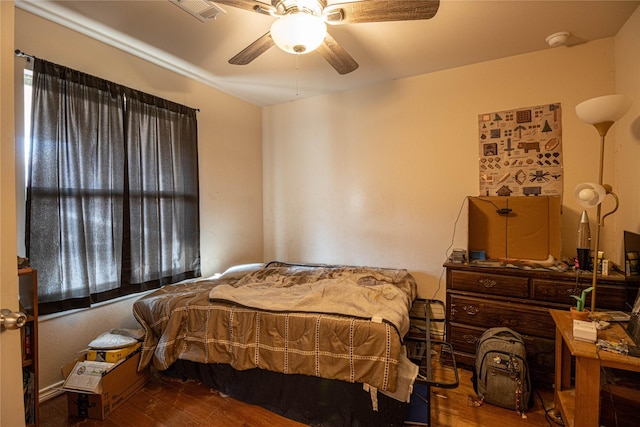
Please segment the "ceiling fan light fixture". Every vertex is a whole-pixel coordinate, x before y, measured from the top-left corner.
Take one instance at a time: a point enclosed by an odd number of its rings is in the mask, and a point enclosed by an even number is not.
[[[321,45],[327,33],[325,21],[321,18],[304,12],[297,12],[288,14],[277,20],[272,24],[270,32],[273,40],[278,47],[287,53],[298,54],[303,54],[313,51]]]

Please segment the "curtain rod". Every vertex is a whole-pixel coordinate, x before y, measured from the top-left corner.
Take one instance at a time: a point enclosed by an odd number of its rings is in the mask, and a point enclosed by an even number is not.
[[[36,58],[35,57],[35,56],[27,54],[23,52],[18,49],[17,49],[14,51],[16,56],[20,57],[24,57],[29,61]]]
[[[31,60],[35,59],[35,56],[27,54],[18,49],[17,48],[14,52],[16,56],[21,57],[23,57],[27,59],[27,61],[31,61]],[[198,108],[193,109],[198,113],[200,112],[200,109]]]

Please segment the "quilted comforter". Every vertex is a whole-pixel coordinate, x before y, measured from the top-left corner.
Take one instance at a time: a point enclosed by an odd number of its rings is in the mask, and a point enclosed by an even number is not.
[[[134,305],[134,314],[145,330],[140,369],[153,362],[156,368],[163,371],[179,358],[201,363],[226,363],[239,370],[258,368],[289,374],[301,374],[368,384],[383,391],[395,392],[403,337],[409,326],[408,314],[416,292],[416,282],[406,270],[354,267],[303,266],[272,263],[239,279],[203,280],[166,286],[138,300]]]

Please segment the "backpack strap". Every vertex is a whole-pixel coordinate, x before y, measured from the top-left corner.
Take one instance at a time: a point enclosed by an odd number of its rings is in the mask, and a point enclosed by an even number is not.
[[[519,378],[515,379],[517,386],[516,385],[515,396],[515,408],[516,412],[520,415],[522,415],[524,411],[522,409],[523,392],[522,391],[522,384]]]

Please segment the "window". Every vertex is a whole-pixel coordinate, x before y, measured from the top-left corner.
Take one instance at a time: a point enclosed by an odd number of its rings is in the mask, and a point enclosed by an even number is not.
[[[197,123],[195,110],[39,59],[34,59],[32,116],[28,173],[26,226],[26,246],[31,265],[39,271],[39,302],[41,314],[88,306],[92,303],[150,289],[200,275],[198,192]]]
[[[31,69],[24,69],[24,83],[23,87],[24,93],[24,139],[23,143],[24,149],[24,161],[25,169],[24,183],[28,182],[28,168],[26,167],[29,163],[29,156],[31,120],[32,83],[33,74]]]

